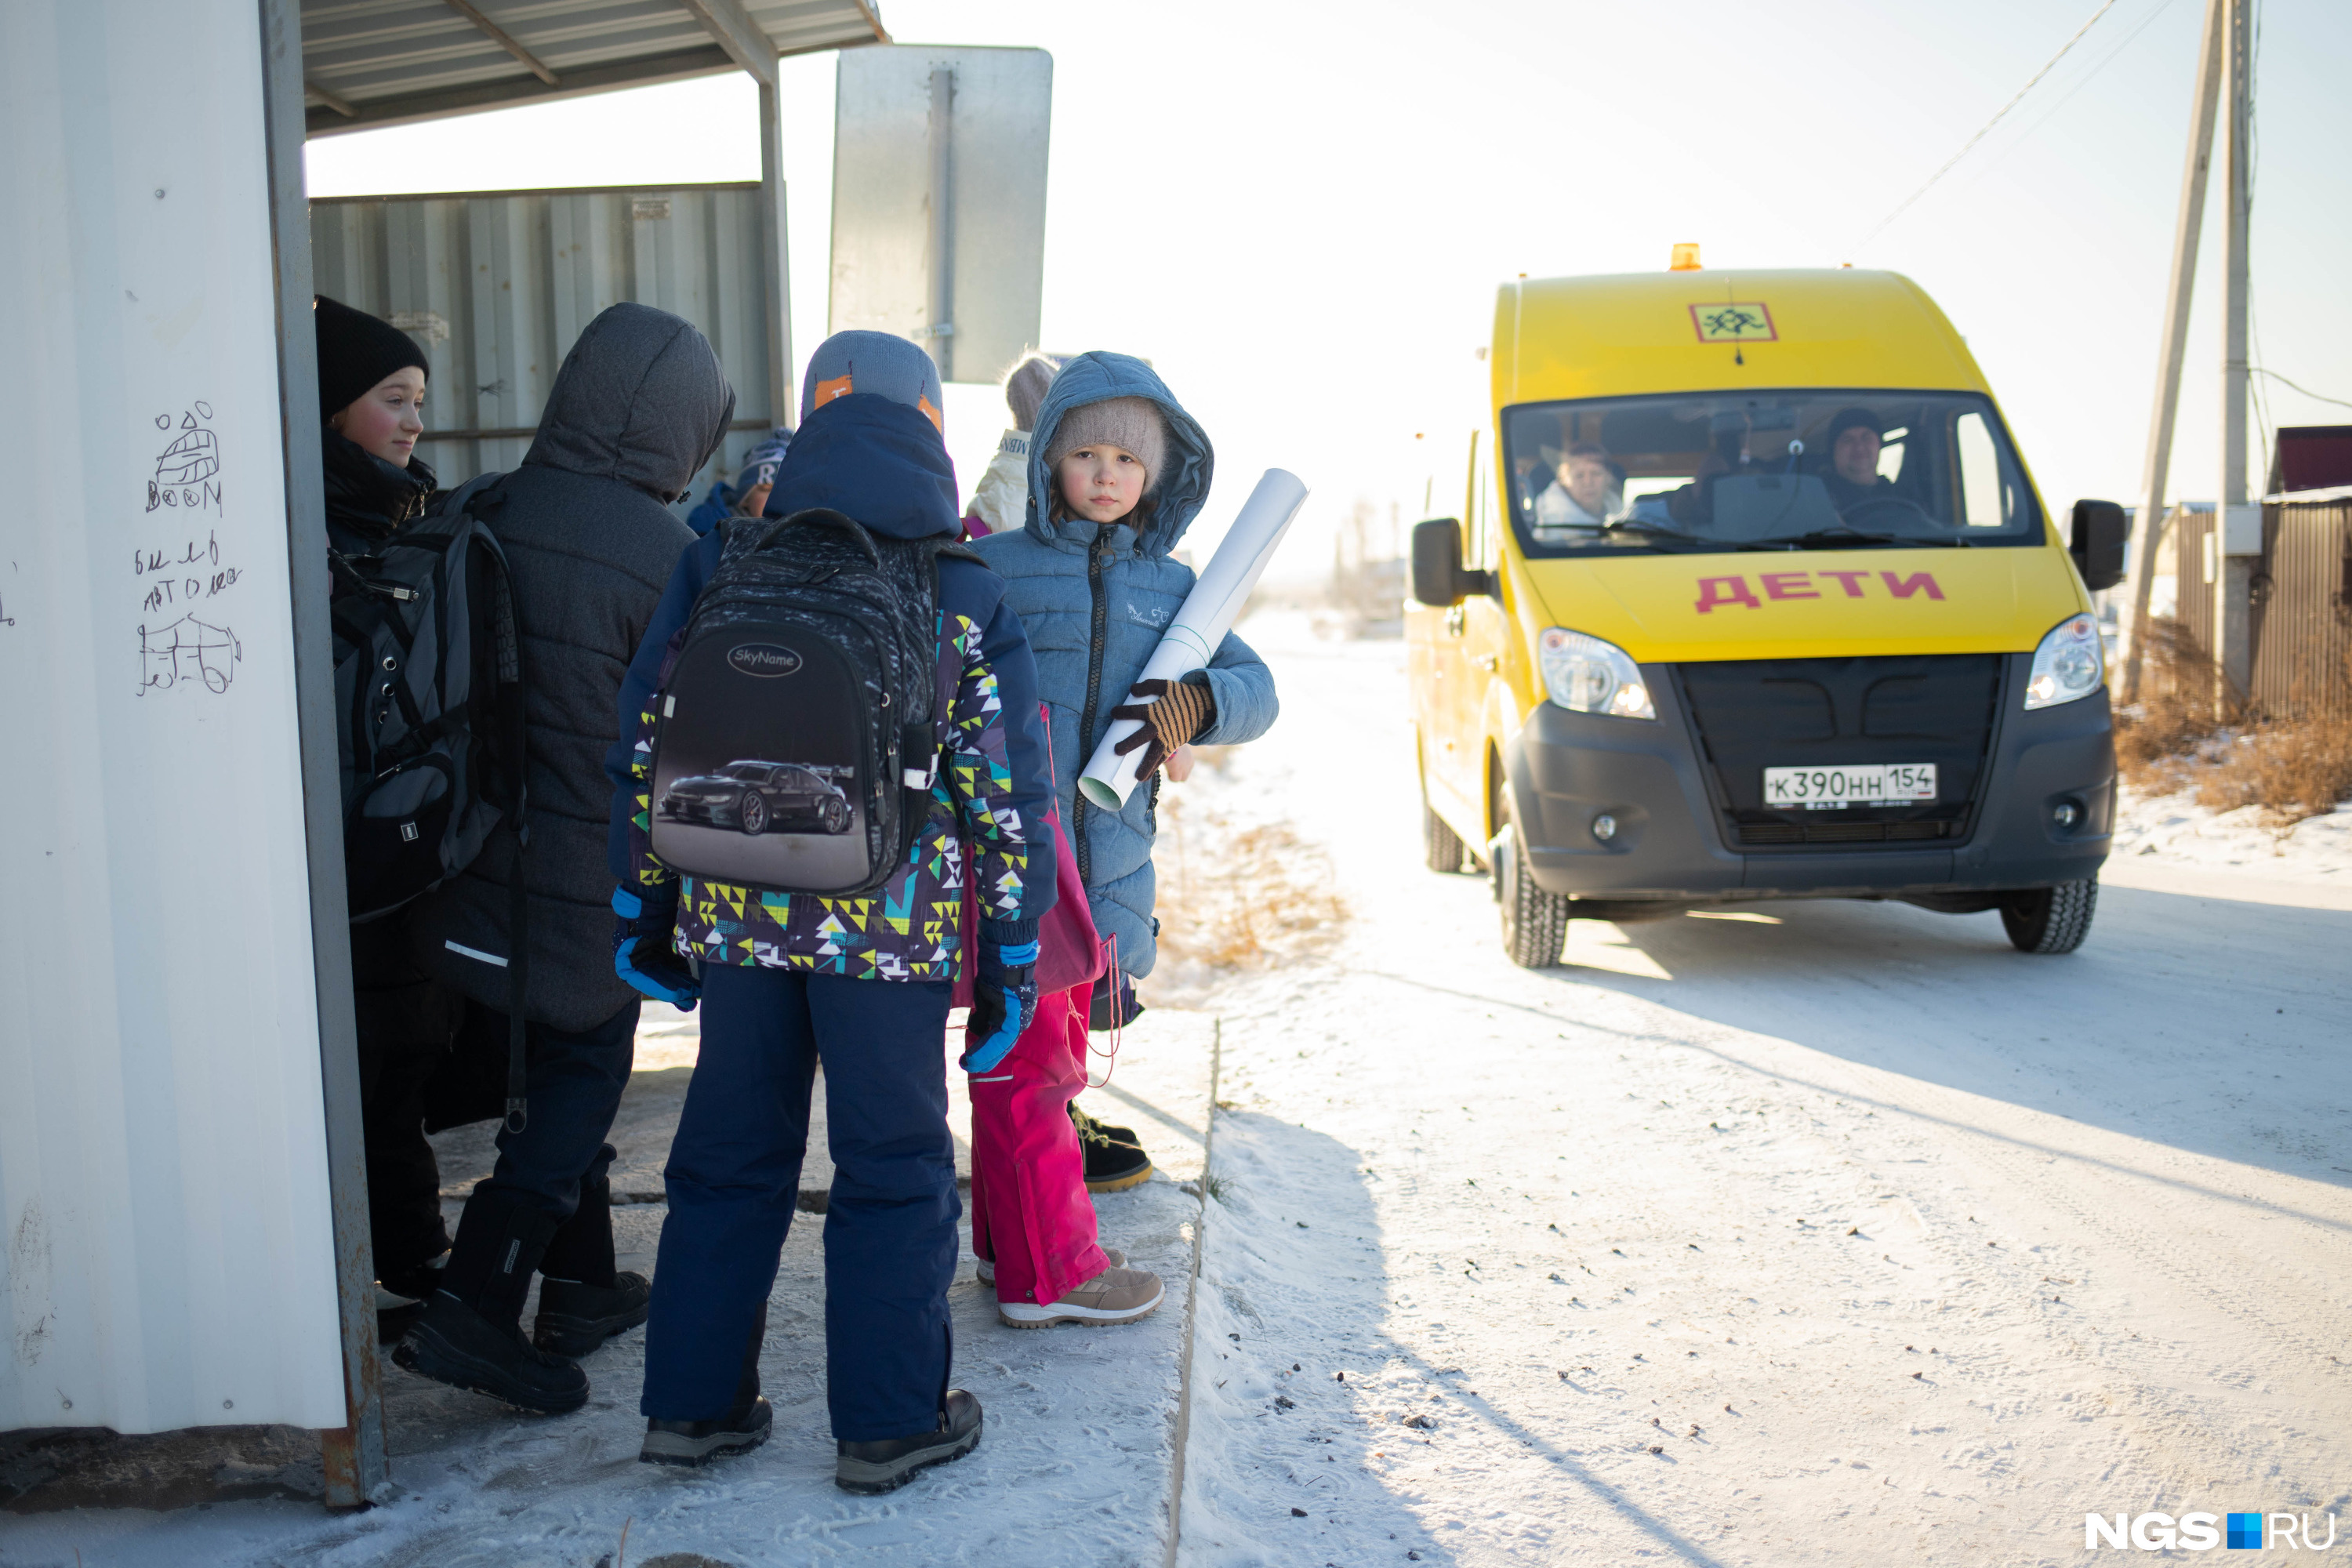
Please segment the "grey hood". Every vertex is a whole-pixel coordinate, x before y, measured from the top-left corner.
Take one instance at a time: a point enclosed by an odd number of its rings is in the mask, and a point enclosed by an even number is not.
[[[1097,524],[1082,521],[1056,523],[1051,517],[1052,477],[1044,459],[1064,415],[1074,408],[1116,397],[1140,397],[1157,405],[1165,422],[1169,445],[1168,473],[1156,477],[1148,496],[1152,513],[1135,545],[1139,554],[1162,558],[1173,550],[1198,513],[1210,490],[1213,464],[1213,447],[1205,433],[1176,400],[1154,371],[1138,358],[1096,350],[1068,360],[1055,377],[1039,407],[1028,450],[1030,504],[1025,525],[1029,534],[1049,544],[1066,537],[1076,540],[1080,548],[1095,535]]]
[[[634,302],[610,306],[591,321],[564,359],[525,463],[619,481],[667,502],[685,495],[693,479],[721,444],[736,399],[709,342],[693,324],[674,314]]]

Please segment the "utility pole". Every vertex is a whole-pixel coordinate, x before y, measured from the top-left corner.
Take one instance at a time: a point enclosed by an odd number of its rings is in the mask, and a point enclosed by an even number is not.
[[[2213,647],[2215,710],[2225,713],[2252,689],[2252,656],[2250,632],[2251,582],[2262,546],[2261,508],[2249,499],[2247,472],[2249,243],[2252,193],[2251,0],[2227,0],[2229,14],[2226,39],[2229,145],[2224,230],[2225,302],[2222,371],[2221,471],[2217,522],[2221,530]]]
[[[2174,433],[2224,55],[2225,16],[2231,0],[2209,0],[2202,38],[2171,270],[2147,462],[2131,538],[2130,588],[2123,626],[2121,698],[2126,703],[2137,701],[2157,554],[2163,538],[2164,500]]]

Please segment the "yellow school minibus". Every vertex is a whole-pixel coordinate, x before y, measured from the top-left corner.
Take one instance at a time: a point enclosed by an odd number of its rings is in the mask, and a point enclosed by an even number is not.
[[[1464,512],[1414,529],[1406,636],[1429,868],[1489,871],[1509,956],[1530,968],[1559,963],[1570,919],[1649,920],[1710,905],[1797,898],[1890,899],[1955,914],[1999,910],[2011,942],[2025,952],[2071,952],[2087,933],[2111,830],[2116,771],[2102,647],[2088,593],[2120,579],[2125,517],[2112,502],[2077,501],[2061,536],[1963,340],[1917,285],[1894,273],[1843,268],[1570,278],[1504,284],[1487,357],[1492,381],[1459,478]]]

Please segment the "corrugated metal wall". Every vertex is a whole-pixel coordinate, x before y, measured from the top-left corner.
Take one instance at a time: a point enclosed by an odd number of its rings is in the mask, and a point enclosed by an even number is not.
[[[756,182],[654,189],[614,188],[322,199],[310,206],[317,291],[391,320],[422,342],[430,362],[425,437],[418,450],[446,485],[520,463],[562,359],[586,323],[607,306],[627,300],[672,311],[692,321],[709,338],[736,392],[736,422],[718,459],[697,479],[697,491],[735,470],[746,450],[771,426],[769,353]]]
[[[2174,543],[2177,580],[2176,617],[2183,623],[2197,647],[2210,651],[2214,645],[2219,566],[2219,521],[2212,511],[2191,512],[2177,507],[2166,522]]]
[[[2263,553],[2253,580],[2250,627],[2253,649],[2252,696],[2261,708],[2278,717],[2352,710],[2352,503],[2271,503],[2263,508]]]
[[[2252,656],[2252,701],[2262,712],[2277,719],[2352,710],[2352,502],[2264,504],[2263,549],[2253,573],[2249,629]],[[2212,647],[2218,601],[2218,521],[2213,512],[2176,510],[2168,520],[2179,584],[2176,616],[2200,648]]]

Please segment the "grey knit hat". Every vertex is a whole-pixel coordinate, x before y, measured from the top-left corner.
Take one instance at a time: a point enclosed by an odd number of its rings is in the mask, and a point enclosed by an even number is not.
[[[1158,407],[1147,398],[1124,395],[1067,409],[1057,424],[1045,455],[1045,466],[1050,474],[1071,451],[1098,444],[1115,445],[1136,457],[1146,469],[1145,494],[1155,489],[1162,474],[1167,456],[1168,438],[1165,422]]]
[[[1005,394],[1014,429],[1025,432],[1034,430],[1036,416],[1049,385],[1066,357],[1031,351],[1013,367],[1005,379]]]

